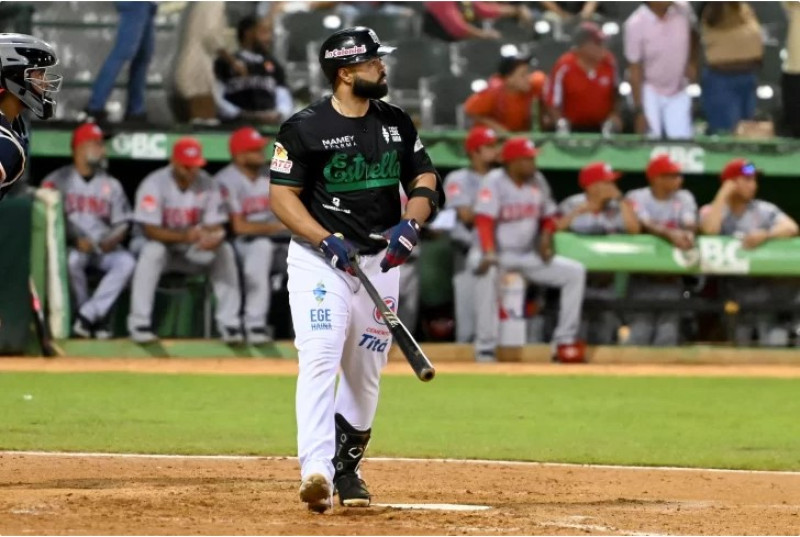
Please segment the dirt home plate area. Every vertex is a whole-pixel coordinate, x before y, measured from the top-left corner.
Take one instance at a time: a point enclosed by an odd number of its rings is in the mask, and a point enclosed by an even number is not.
[[[336,507],[326,515],[310,514],[298,500],[298,466],[294,458],[121,456],[89,454],[51,454],[0,452],[0,534],[109,534],[217,534],[398,535],[554,534],[567,535],[800,534],[800,473],[597,467],[533,463],[371,459],[362,465],[377,504],[365,510]],[[120,371],[293,374],[296,364],[258,360],[52,360],[0,360],[0,371]],[[464,364],[444,365],[439,372],[477,370],[489,372],[514,371],[544,374],[678,374],[721,375],[756,374],[755,368],[650,366],[589,366],[576,371],[547,365],[499,365],[489,368]],[[764,376],[797,377],[799,368],[772,366],[760,369]]]

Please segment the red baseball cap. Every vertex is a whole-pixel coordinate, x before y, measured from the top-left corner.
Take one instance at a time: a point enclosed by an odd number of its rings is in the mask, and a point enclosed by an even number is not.
[[[231,155],[235,155],[239,153],[251,151],[262,150],[268,143],[268,139],[264,137],[253,127],[243,127],[233,132],[229,140],[229,148]]]
[[[532,141],[524,137],[516,137],[506,141],[503,146],[501,152],[501,157],[504,162],[508,162],[516,159],[525,158],[531,158],[537,156],[538,152]]]
[[[674,161],[666,154],[662,154],[656,156],[651,159],[646,169],[646,175],[649,180],[661,175],[676,175],[681,173],[681,168],[679,164]]]
[[[595,162],[587,165],[581,169],[578,180],[580,187],[585,189],[592,184],[599,182],[616,181],[623,175],[621,173],[615,172],[609,164],[605,162]]]
[[[474,127],[469,131],[465,140],[465,150],[469,153],[474,151],[485,145],[490,145],[495,143],[499,140],[495,131],[485,126],[480,125]]]
[[[202,167],[207,163],[203,156],[201,143],[196,138],[190,137],[182,137],[176,141],[173,147],[172,158],[178,164],[189,167]]]
[[[743,158],[738,158],[730,161],[723,169],[720,176],[721,181],[735,179],[741,176],[754,177],[758,175],[758,171],[754,164],[748,160]]]
[[[103,132],[96,123],[84,123],[76,128],[73,132],[72,137],[71,146],[73,150],[84,142],[91,141],[102,141],[104,137]]]

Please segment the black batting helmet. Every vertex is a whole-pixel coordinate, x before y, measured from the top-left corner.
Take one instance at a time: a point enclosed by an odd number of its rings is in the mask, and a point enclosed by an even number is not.
[[[325,40],[321,46],[319,53],[319,60],[321,67],[327,78],[332,84],[335,80],[338,68],[364,62],[376,57],[380,57],[392,53],[396,47],[382,45],[376,33],[368,27],[360,26],[342,29],[334,33]]]

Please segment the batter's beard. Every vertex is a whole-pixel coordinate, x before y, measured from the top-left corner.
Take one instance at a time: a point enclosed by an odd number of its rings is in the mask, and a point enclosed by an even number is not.
[[[353,85],[353,95],[357,97],[368,99],[381,99],[388,94],[388,86],[385,80],[382,82],[371,82],[360,78],[356,78]]]

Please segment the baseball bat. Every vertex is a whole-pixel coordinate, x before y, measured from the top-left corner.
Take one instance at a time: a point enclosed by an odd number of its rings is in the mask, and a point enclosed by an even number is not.
[[[52,341],[48,327],[45,318],[42,304],[40,299],[32,276],[29,276],[28,282],[29,286],[29,292],[31,300],[31,306],[34,313],[34,319],[37,336],[43,356],[48,357],[53,357],[58,354]]]
[[[356,275],[365,289],[386,323],[394,340],[401,350],[404,356],[419,379],[424,382],[432,380],[435,375],[435,369],[409,331],[396,315],[386,304],[369,279],[363,272],[360,267],[356,258],[352,263]]]

